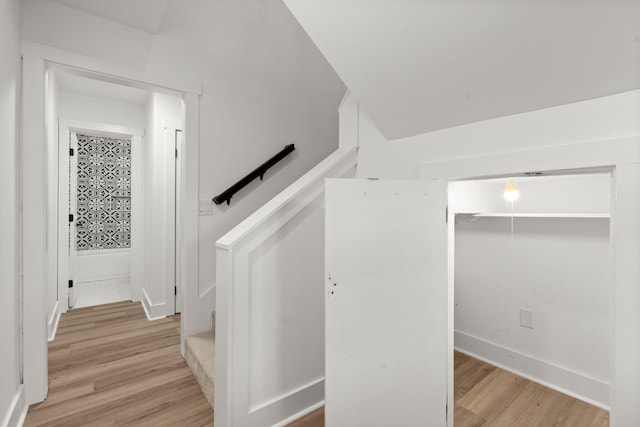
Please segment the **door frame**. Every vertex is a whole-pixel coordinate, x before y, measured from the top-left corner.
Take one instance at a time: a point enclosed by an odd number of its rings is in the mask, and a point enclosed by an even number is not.
[[[71,137],[73,133],[84,132],[92,134],[131,138],[131,161],[132,173],[131,180],[132,192],[131,251],[130,260],[131,264],[130,275],[130,294],[133,301],[139,301],[141,290],[135,285],[142,283],[143,275],[141,270],[133,267],[137,262],[144,262],[144,241],[142,231],[143,200],[142,169],[143,148],[142,144],[143,130],[104,123],[75,120],[60,118],[59,123],[58,155],[58,305],[60,314],[67,312],[69,308],[68,298],[64,298],[68,291],[68,280],[75,277],[71,263],[73,259],[70,252],[74,252],[67,245],[69,237],[69,225],[68,218],[70,203],[69,194],[70,186],[74,181],[71,177],[69,148],[71,148]],[[133,174],[133,170],[137,170],[141,173]]]
[[[198,207],[199,127],[199,97],[201,93],[201,83],[185,81],[150,81],[147,74],[135,72],[107,62],[100,62],[65,51],[23,41],[22,52],[23,61],[22,132],[21,148],[24,153],[22,159],[23,204],[22,219],[24,232],[23,241],[23,347],[30,350],[23,352],[23,371],[26,403],[30,405],[45,400],[48,390],[48,363],[45,266],[50,256],[57,256],[57,250],[46,253],[44,241],[47,229],[45,223],[47,206],[46,165],[48,158],[46,147],[46,125],[47,99],[45,87],[46,72],[50,69],[61,69],[82,76],[119,84],[175,95],[183,99],[184,149],[181,161],[181,207],[183,219],[181,230],[182,237],[178,260],[181,264],[181,280],[184,284],[185,298],[181,320],[181,351],[184,352],[184,341],[189,334],[196,332],[199,320],[197,315],[199,255],[198,240]],[[194,308],[193,312],[188,309],[192,303]]]
[[[182,243],[182,206],[180,202],[182,195],[182,166],[181,161],[183,150],[184,135],[182,129],[175,129],[174,136],[176,154],[175,159],[174,178],[175,176],[174,189],[175,206],[174,213],[174,244],[176,248],[174,252],[174,263],[175,267],[174,274],[176,291],[174,301],[174,313],[181,313],[183,309],[183,298],[184,292],[182,287],[183,283],[181,279],[181,268],[182,264],[180,258],[180,253],[177,249],[181,247]]]
[[[611,367],[609,401],[611,426],[631,425],[640,418],[640,410],[635,404],[640,398],[640,386],[632,372],[640,372],[640,335],[636,334],[640,326],[640,273],[637,261],[640,257],[640,220],[640,137],[628,137],[616,140],[599,141],[481,156],[429,162],[423,162],[420,167],[420,179],[445,179],[449,182],[468,179],[483,179],[518,174],[524,171],[570,171],[591,170],[598,168],[612,170],[612,192],[610,226],[610,239],[612,268],[611,289]],[[453,330],[454,254],[455,212],[449,211],[448,283],[449,301],[448,313],[449,341],[448,346],[450,369],[453,373]],[[453,402],[453,375],[449,375],[450,402]],[[449,425],[453,427],[453,415],[454,405],[449,405]]]

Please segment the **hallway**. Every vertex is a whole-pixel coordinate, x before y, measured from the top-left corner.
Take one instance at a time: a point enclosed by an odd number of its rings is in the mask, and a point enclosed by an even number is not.
[[[137,426],[213,426],[213,411],[180,353],[180,315],[174,316],[152,322],[148,321],[140,303],[121,302],[72,310],[62,315],[55,340],[49,343],[49,394],[44,402],[31,406],[24,425],[29,426]]]

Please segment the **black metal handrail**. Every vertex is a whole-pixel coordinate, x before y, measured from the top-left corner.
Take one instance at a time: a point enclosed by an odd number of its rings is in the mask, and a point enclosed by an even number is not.
[[[296,149],[293,143],[285,146],[283,150],[278,153],[257,168],[241,179],[236,183],[223,192],[212,198],[213,202],[218,205],[226,201],[228,206],[233,195],[243,188],[252,181],[259,177],[262,181],[266,171],[288,155]]]

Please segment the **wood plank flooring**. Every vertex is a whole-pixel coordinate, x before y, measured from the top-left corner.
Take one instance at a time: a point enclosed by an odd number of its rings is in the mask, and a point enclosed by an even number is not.
[[[24,426],[72,427],[113,426],[213,426],[213,411],[180,353],[180,315],[174,316],[152,322],[148,321],[140,303],[122,302],[72,310],[62,315],[55,340],[49,343],[49,393],[46,400],[29,408]]]
[[[459,352],[455,352],[454,361],[454,396],[455,400],[454,421],[455,427],[548,427],[552,426],[581,427],[609,427],[609,416],[608,412],[478,360]],[[324,427],[324,407],[287,426],[289,427]]]
[[[455,375],[454,380],[454,393],[455,405],[454,420],[456,427],[477,427],[481,426],[502,427],[510,427],[514,426],[533,427],[565,426],[570,427],[609,427],[609,412],[596,407],[478,360],[457,351],[454,356]]]

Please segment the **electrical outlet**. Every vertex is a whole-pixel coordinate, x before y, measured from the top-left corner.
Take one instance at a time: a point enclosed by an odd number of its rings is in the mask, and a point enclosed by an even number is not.
[[[528,309],[520,308],[520,326],[526,328],[533,329],[533,311]]]
[[[200,216],[205,215],[211,215],[213,214],[212,207],[212,201],[210,200],[199,200],[199,214]]]

